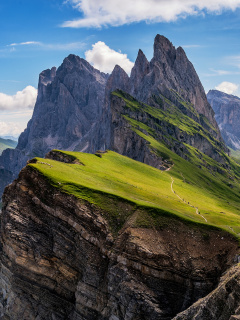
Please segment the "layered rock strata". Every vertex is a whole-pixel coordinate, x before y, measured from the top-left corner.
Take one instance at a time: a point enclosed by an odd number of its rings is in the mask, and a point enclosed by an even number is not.
[[[239,264],[231,268],[222,278],[220,283],[216,289],[208,295],[198,301],[191,307],[174,318],[174,320],[203,320],[216,320],[214,319],[223,320],[227,319],[230,320],[236,320],[240,319],[240,303],[239,305],[240,297],[240,269]]]
[[[50,185],[47,179],[28,165],[21,172],[19,178],[6,188],[3,198],[4,202],[1,218],[1,246],[0,313],[3,320],[17,320],[21,319],[36,320],[60,320],[64,319],[75,320],[141,320],[145,319],[152,320],[162,319],[169,320],[215,288],[221,275],[233,262],[238,250],[238,245],[231,235],[225,232],[183,223],[178,219],[163,217],[161,229],[133,227],[136,212],[131,203],[120,200],[114,204],[120,215],[132,211],[131,217],[117,234],[112,230],[108,220],[108,213],[88,202],[61,192],[61,188],[56,188]],[[68,162],[72,159],[61,159]]]

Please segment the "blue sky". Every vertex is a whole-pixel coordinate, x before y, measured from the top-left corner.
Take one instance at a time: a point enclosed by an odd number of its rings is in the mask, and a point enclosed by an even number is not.
[[[232,94],[240,96],[240,0],[108,0],[2,0],[0,4],[0,136],[9,135],[18,135],[26,126],[27,122],[31,116],[37,93],[38,74],[43,70],[54,66],[58,67],[69,53],[73,53],[85,58],[95,66],[106,72],[110,72],[115,63],[121,64],[129,73],[138,51],[140,47],[150,61],[152,57],[154,36],[159,33],[167,37],[176,47],[182,46],[195,68],[206,91],[215,87]]]

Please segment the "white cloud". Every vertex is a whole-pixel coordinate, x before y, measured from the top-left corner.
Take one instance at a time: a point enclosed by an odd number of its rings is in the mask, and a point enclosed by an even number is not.
[[[185,17],[189,15],[195,15],[206,11],[209,13],[219,13],[223,10],[234,10],[240,7],[240,0],[161,0],[137,0],[112,0],[66,0],[65,2],[70,3],[72,6],[83,14],[83,18],[64,22],[61,26],[66,27],[78,28],[85,27],[93,27],[98,28],[109,25],[116,26],[142,21],[153,22],[168,22],[176,20],[181,17]]]
[[[31,86],[27,86],[26,88],[21,91],[19,91],[14,95],[9,95],[2,93],[0,93],[0,110],[18,110],[29,109],[33,109],[34,106],[36,101],[37,95],[37,89]]]
[[[6,46],[7,47],[11,47],[11,52],[15,51],[16,50],[15,47],[24,46],[28,46],[38,47],[45,50],[52,50],[59,51],[64,50],[62,51],[71,50],[82,49],[85,45],[85,43],[81,42],[63,43],[49,43],[49,44],[36,41],[26,41],[28,42],[13,43]]]
[[[193,44],[191,45],[182,45],[183,48],[201,48],[202,46],[201,45]]]
[[[240,56],[230,56],[232,57],[227,57],[228,62],[232,65],[237,66],[239,69],[240,67]]]
[[[230,75],[235,73],[236,75],[236,72],[229,71],[227,70],[218,70],[211,68],[210,70],[212,71],[214,75],[222,76],[223,75]]]
[[[16,138],[20,135],[20,133],[24,130],[25,126],[23,126],[17,123],[13,122],[0,122],[0,136],[12,136]]]
[[[239,75],[240,73],[240,71],[224,70],[219,69],[219,70],[211,68],[210,69],[208,69],[212,72],[210,73],[205,73],[204,76],[207,77],[216,77],[230,75]]]
[[[228,94],[232,94],[238,90],[238,85],[230,82],[223,82],[221,83],[217,86],[214,88],[220,91],[224,92]]]
[[[96,69],[98,69],[103,72],[107,73],[111,73],[116,64],[117,64],[123,68],[127,73],[130,73],[134,63],[130,61],[127,57],[127,54],[123,54],[119,52],[117,52],[110,48],[103,42],[100,41],[92,45],[92,49],[85,52],[85,56],[87,61],[93,65]]]
[[[28,42],[14,43],[13,43],[7,46],[15,46],[30,45],[41,45],[41,42],[31,41],[26,41]]]

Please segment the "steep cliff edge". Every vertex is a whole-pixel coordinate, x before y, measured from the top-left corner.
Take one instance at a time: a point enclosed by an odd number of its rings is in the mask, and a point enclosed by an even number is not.
[[[6,188],[3,198],[4,202],[1,220],[1,271],[0,284],[1,319],[17,320],[22,319],[47,320],[74,319],[78,320],[107,319],[115,320],[170,319],[215,288],[222,273],[233,263],[238,251],[238,243],[232,235],[221,229],[205,224],[201,216],[195,213],[195,209],[178,199],[171,189],[171,177],[174,177],[177,191],[178,179],[175,171],[162,173],[158,170],[111,152],[96,155],[68,153],[54,151],[47,156],[64,162],[60,162],[49,159],[34,159],[21,172],[19,178]],[[209,199],[216,201],[214,194],[209,194]],[[125,176],[120,175],[123,169],[127,172]],[[229,223],[227,216],[222,224]],[[224,200],[219,198],[220,208]],[[200,192],[199,199],[206,195]],[[212,213],[207,215],[211,221]]]
[[[235,150],[237,149],[240,150],[240,128],[239,124],[240,114],[240,98],[232,95],[227,94],[217,90],[210,90],[207,95],[208,100],[212,107],[215,112],[215,116],[223,137],[227,146]]]

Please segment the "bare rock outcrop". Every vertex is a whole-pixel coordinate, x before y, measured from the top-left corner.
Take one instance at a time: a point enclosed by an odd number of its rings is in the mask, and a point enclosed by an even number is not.
[[[217,288],[207,296],[203,298],[198,301],[188,309],[175,317],[174,320],[216,320],[214,319],[223,320],[236,320],[240,319],[240,270],[239,264],[231,268],[222,278]]]

